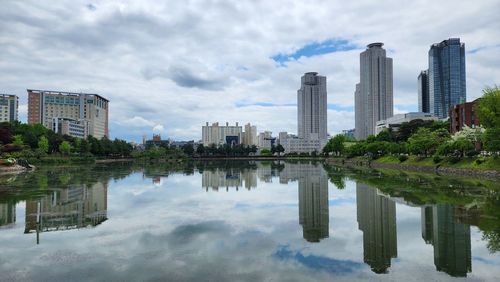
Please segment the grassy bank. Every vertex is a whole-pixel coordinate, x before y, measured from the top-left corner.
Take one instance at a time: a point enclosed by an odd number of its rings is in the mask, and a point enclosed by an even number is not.
[[[472,157],[471,158],[467,157],[459,159],[449,158],[445,158],[439,161],[440,162],[435,162],[433,158],[422,158],[414,156],[409,156],[407,160],[401,162],[398,157],[392,156],[385,156],[371,161],[374,163],[381,163],[400,164],[416,166],[421,166],[434,167],[439,166],[444,167],[465,169],[484,170],[500,170],[500,158],[488,157],[482,157],[478,158]]]

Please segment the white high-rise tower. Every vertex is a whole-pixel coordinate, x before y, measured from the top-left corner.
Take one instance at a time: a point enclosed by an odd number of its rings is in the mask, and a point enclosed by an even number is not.
[[[306,139],[327,140],[327,101],[326,78],[325,76],[319,76],[317,72],[308,72],[303,75],[301,79],[301,88],[297,91],[298,105],[298,137],[302,139]]]

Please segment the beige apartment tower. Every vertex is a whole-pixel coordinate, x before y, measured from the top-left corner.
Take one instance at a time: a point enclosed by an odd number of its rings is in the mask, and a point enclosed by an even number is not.
[[[28,124],[35,124],[39,123],[50,129],[54,128],[54,120],[64,119],[65,120],[71,120],[77,123],[83,123],[88,124],[88,134],[98,139],[105,137],[109,137],[108,117],[109,113],[109,101],[98,94],[76,93],[55,91],[35,90],[28,89]]]
[[[18,98],[16,95],[4,94],[0,94],[0,122],[9,122],[13,121],[18,120]]]

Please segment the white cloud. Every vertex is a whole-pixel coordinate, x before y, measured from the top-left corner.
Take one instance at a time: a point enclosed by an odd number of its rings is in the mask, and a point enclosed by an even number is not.
[[[111,136],[139,141],[143,134],[151,134],[154,125],[167,124],[172,139],[200,139],[202,125],[207,121],[254,123],[263,130],[296,132],[296,109],[292,107],[236,107],[238,103],[251,103],[295,104],[301,75],[307,71],[317,71],[328,78],[328,103],[352,108],[354,88],[359,79],[359,54],[369,42],[382,41],[394,61],[394,97],[396,109],[417,110],[416,89],[417,74],[427,67],[427,54],[430,44],[458,35],[466,45],[466,50],[480,49],[475,53],[467,54],[467,84],[468,100],[480,97],[483,86],[500,84],[500,62],[497,54],[500,49],[500,22],[496,11],[500,10],[500,2],[494,0],[477,2],[463,1],[416,1],[402,5],[397,1],[380,1],[375,4],[371,1],[291,1],[285,5],[282,1],[218,1],[176,1],[108,1],[89,4],[83,0],[41,4],[37,1],[7,1],[0,12],[2,27],[0,31],[0,79],[2,91],[19,95],[21,103],[27,103],[26,88],[97,92],[110,100],[110,128]],[[276,54],[292,52],[312,42],[320,42],[332,38],[342,38],[361,48],[306,58],[302,57],[281,67],[269,58]],[[351,112],[329,112],[329,133],[355,127]]]

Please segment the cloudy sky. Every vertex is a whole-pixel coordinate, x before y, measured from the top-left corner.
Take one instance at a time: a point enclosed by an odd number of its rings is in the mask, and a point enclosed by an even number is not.
[[[143,136],[158,132],[165,138],[180,140],[201,138],[201,126],[206,122],[253,123],[261,130],[296,132],[296,91],[300,85],[300,76],[306,71],[316,71],[328,78],[328,130],[332,134],[354,127],[353,92],[359,77],[359,55],[370,42],[384,42],[389,55],[394,61],[394,89],[395,113],[417,110],[417,74],[427,67],[427,52],[431,44],[452,37],[460,37],[466,45],[467,101],[480,97],[483,87],[500,84],[500,0],[463,1],[216,1],[24,1],[1,0],[0,5],[0,92],[20,95],[20,120],[26,121],[27,99],[26,88],[97,93],[110,100],[110,136],[137,141]]]

